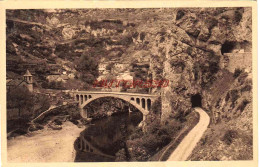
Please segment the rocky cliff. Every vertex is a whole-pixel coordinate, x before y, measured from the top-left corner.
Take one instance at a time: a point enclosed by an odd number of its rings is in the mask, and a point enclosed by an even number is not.
[[[163,90],[163,117],[169,117],[174,111],[182,110],[182,112],[186,112],[192,107],[191,96],[198,94],[202,97],[202,108],[210,109],[215,101],[211,101],[210,98],[216,98],[216,95],[211,93],[212,86],[222,74],[222,70],[224,69],[223,61],[223,53],[232,52],[235,48],[240,49],[250,50],[251,42],[251,9],[247,8],[242,9],[238,8],[218,8],[214,10],[208,9],[193,9],[185,10],[181,9],[177,11],[173,22],[172,28],[167,30],[164,35],[160,35],[161,41],[158,46],[156,51],[158,56],[164,56],[165,58],[163,69],[163,76],[171,81],[169,87]],[[217,86],[223,85],[224,81]]]

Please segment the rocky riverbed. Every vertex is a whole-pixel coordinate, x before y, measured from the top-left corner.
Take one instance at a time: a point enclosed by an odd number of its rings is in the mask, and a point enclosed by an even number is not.
[[[74,142],[79,135],[83,128],[79,128],[71,122],[67,121],[62,126],[62,130],[56,131],[58,130],[53,130],[49,128],[46,128],[26,135],[13,138],[7,141],[7,145],[8,161],[11,162],[73,162],[75,158]]]

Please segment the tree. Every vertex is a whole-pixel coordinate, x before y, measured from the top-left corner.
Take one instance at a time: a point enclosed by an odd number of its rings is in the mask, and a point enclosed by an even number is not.
[[[97,79],[98,75],[98,58],[99,56],[95,54],[99,52],[94,51],[96,52],[90,52],[82,54],[79,60],[76,64],[77,64],[77,72],[78,70],[81,74],[81,79],[89,84],[92,84],[96,77]]]
[[[29,90],[23,87],[17,87],[10,91],[7,95],[7,108],[18,108],[19,112],[18,114],[20,118],[22,115],[21,111],[26,110],[33,111],[34,99],[33,94],[28,91]]]
[[[106,66],[106,70],[109,70],[110,71],[114,65],[114,63],[110,63],[110,64]]]

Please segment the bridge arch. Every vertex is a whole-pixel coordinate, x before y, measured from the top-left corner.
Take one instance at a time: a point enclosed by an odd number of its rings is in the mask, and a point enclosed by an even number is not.
[[[78,103],[79,107],[81,110],[81,116],[85,118],[87,118],[87,113],[85,113],[83,108],[90,103],[95,100],[101,98],[107,97],[111,97],[123,100],[134,106],[136,108],[143,114],[143,119],[145,119],[147,114],[150,112],[152,104],[158,96],[159,95],[143,94],[134,93],[116,92],[104,92],[84,91],[80,91],[76,90],[78,91],[73,91],[71,92],[75,99]]]
[[[136,98],[136,103],[139,104],[140,104],[140,98]]]
[[[151,109],[151,102],[152,104],[151,99],[147,99],[147,110],[150,111]]]
[[[145,99],[143,98],[142,97],[141,102],[142,108],[145,109],[146,108],[145,104],[146,106],[145,102]]]
[[[143,108],[142,107],[142,106],[136,104],[135,101],[131,100],[132,98],[130,100],[127,98],[125,98],[121,96],[111,95],[107,95],[109,96],[102,96],[94,97],[90,99],[89,99],[81,104],[80,108],[82,108],[82,109],[90,103],[98,99],[109,97],[111,97],[115,98],[120,99],[132,105],[140,111],[143,115],[143,117],[147,115],[148,113],[148,111]]]
[[[80,100],[81,104],[82,104],[84,100],[83,99],[83,95],[80,95]]]

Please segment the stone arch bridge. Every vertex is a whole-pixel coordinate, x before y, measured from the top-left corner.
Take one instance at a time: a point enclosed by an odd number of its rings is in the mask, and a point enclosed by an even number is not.
[[[143,115],[143,119],[144,119],[151,109],[151,107],[154,102],[158,97],[158,95],[144,94],[133,93],[115,92],[104,92],[86,91],[74,91],[72,92],[75,99],[78,103],[81,110],[81,116],[85,118],[87,118],[87,114],[84,112],[83,108],[91,102],[97,99],[107,97],[112,97],[116,98],[121,99],[131,104],[137,108]]]

